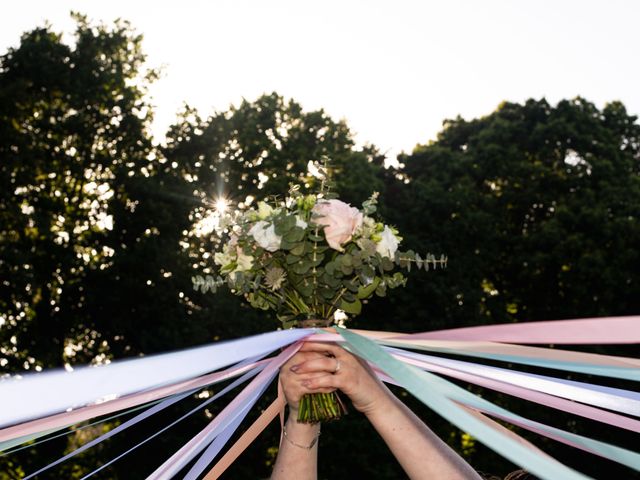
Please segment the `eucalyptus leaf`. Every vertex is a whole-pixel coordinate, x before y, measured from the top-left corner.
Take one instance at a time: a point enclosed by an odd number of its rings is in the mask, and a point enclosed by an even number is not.
[[[376,277],[370,284],[365,286],[361,286],[358,290],[357,297],[362,300],[370,297],[374,293],[381,281],[379,277]]]
[[[336,263],[332,261],[326,264],[325,267],[326,274],[330,276],[334,275],[336,267]]]
[[[304,254],[305,250],[305,244],[303,243],[297,243],[296,245],[291,248],[290,253],[293,255],[301,256]]]
[[[342,293],[342,299],[347,302],[351,303],[355,301],[357,299],[356,295],[348,291]]]
[[[293,272],[300,275],[304,274],[308,272],[312,266],[311,264],[312,263],[307,260],[303,260],[293,264],[291,268]]]
[[[347,313],[354,315],[360,314],[362,309],[362,304],[360,300],[356,298],[354,302],[348,302],[344,300],[340,302],[340,308]]]
[[[310,260],[308,261],[310,261],[312,266],[316,267],[322,264],[324,259],[324,255],[317,255],[315,260],[314,261],[312,256]]]
[[[361,280],[362,283],[366,285],[373,281],[373,280],[375,276],[375,269],[368,265],[363,265],[361,269],[359,271],[359,276]]]
[[[305,235],[305,230],[301,228],[297,227],[295,227],[285,234],[284,237],[287,241],[294,243],[299,242],[303,240]]]
[[[381,264],[382,268],[384,271],[388,271],[393,270],[394,266],[394,264],[391,259],[390,259],[387,257],[383,257],[382,260]]]
[[[323,298],[328,302],[330,302],[335,296],[335,290],[326,286],[322,287],[318,290],[318,291],[321,297]]]
[[[357,293],[359,289],[359,285],[358,285],[357,281],[352,280],[348,280],[344,282],[344,285],[349,291],[353,293]]]
[[[297,244],[288,241],[286,238],[282,238],[280,246],[281,251],[282,250],[289,250],[295,246]]]
[[[301,257],[297,256],[292,253],[286,256],[286,263],[290,265],[293,264],[294,264],[300,261]]]
[[[345,275],[351,275],[353,272],[353,267],[345,265],[342,265],[341,268],[341,272]]]
[[[297,284],[296,290],[304,297],[308,297],[312,295],[313,291],[313,285],[310,283],[301,282],[298,286]]]
[[[336,289],[342,284],[341,280],[332,275],[327,272],[325,272],[325,274],[320,277],[321,282],[331,287],[335,290]]]

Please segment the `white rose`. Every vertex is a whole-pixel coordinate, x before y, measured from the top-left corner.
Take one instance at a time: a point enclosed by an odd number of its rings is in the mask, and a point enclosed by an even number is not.
[[[380,234],[380,240],[376,246],[376,251],[383,257],[393,259],[398,248],[399,242],[389,227],[385,225],[384,230]]]
[[[273,252],[279,249],[281,244],[281,237],[276,234],[274,225],[265,221],[259,221],[249,230],[249,234],[252,235],[258,245],[268,251]]]

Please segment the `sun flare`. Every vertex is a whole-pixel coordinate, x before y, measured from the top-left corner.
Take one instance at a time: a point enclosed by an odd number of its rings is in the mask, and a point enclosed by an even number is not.
[[[223,197],[219,197],[215,202],[215,206],[216,210],[220,213],[224,213],[228,208],[229,204],[228,205],[228,200]]]

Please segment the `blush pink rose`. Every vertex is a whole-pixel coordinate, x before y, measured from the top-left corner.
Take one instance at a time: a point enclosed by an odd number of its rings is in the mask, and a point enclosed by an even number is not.
[[[327,242],[331,248],[339,251],[343,251],[342,245],[348,242],[352,237],[355,231],[362,225],[363,219],[362,213],[357,209],[339,200],[332,199],[318,202],[313,208],[312,211],[316,216],[313,221],[318,225],[324,226],[324,231]]]

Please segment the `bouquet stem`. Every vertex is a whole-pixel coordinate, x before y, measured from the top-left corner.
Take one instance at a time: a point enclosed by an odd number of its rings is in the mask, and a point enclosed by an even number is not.
[[[297,422],[302,423],[314,424],[314,423],[330,421],[338,419],[347,412],[344,404],[340,398],[337,391],[329,393],[322,393],[306,394],[300,399]],[[331,326],[332,319],[308,319],[300,322],[300,327],[305,328],[319,328]]]
[[[323,393],[307,394],[302,397],[299,403],[298,417],[297,421],[301,423],[315,424],[314,423],[330,421],[339,419],[342,415],[346,413],[346,409],[337,392]]]

